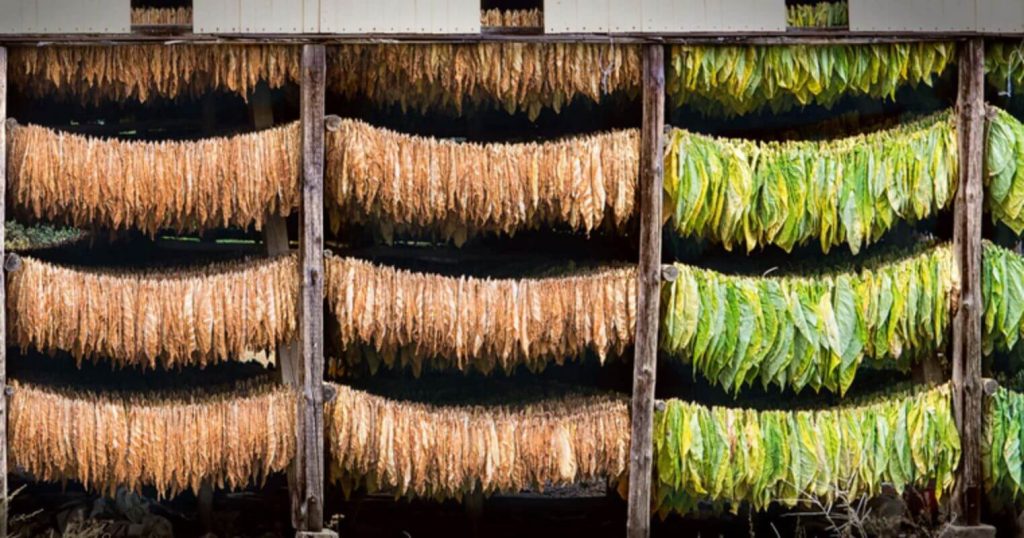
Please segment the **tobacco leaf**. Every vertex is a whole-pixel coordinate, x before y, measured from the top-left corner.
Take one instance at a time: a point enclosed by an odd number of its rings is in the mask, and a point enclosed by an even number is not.
[[[153,486],[160,497],[171,497],[187,489],[197,494],[204,480],[209,480],[215,487],[236,489],[264,481],[270,473],[286,470],[295,452],[296,394],[286,387],[265,382],[237,385],[229,391],[212,392],[199,389],[180,393],[106,394],[43,387],[11,381],[14,390],[9,399],[8,441],[11,464],[43,481],[62,482],[76,479],[87,489],[112,496],[120,486],[139,492],[145,486]]]
[[[400,270],[353,259],[328,255],[325,260],[325,291],[329,310],[339,325],[341,356],[330,360],[329,371],[335,376],[356,365],[367,361],[374,370],[379,362],[388,367],[410,368],[418,375],[423,367],[510,373],[521,365],[538,372],[551,362],[559,364],[590,352],[596,354],[603,363],[606,357],[622,355],[633,342],[636,315],[635,272],[632,267],[608,267],[563,277],[520,279],[485,279],[448,277]]]
[[[285,256],[276,259],[213,265],[201,268],[137,271],[64,267],[25,257],[19,270],[7,276],[7,310],[10,344],[45,352],[66,351],[78,360],[108,361],[116,367],[175,368],[194,365],[203,367],[220,362],[243,359],[248,352],[269,350],[294,339],[297,330],[298,272],[296,256]]]
[[[463,143],[402,134],[353,120],[343,120],[337,130],[327,134],[325,183],[331,226],[336,229],[344,225],[386,223],[390,232],[432,233],[461,244],[466,238],[486,233],[513,234],[520,231],[558,225],[587,233],[604,228],[624,232],[636,213],[637,179],[639,172],[639,132],[634,129],[564,139],[545,143],[493,144]]]
[[[949,385],[944,385],[927,390],[823,410],[769,411],[704,406],[672,399],[655,415],[654,434],[655,481],[653,495],[657,509],[664,516],[671,512],[692,513],[705,503],[735,511],[741,503],[748,502],[757,511],[776,503],[786,506],[808,505],[815,496],[827,504],[841,491],[848,500],[881,493],[883,484],[890,484],[899,491],[909,487],[933,487],[938,499],[952,488],[960,454],[960,441],[952,414]]]
[[[660,348],[689,364],[712,383],[738,393],[740,389],[756,382],[799,391],[806,387],[844,393],[852,383],[859,366],[867,359],[870,366],[907,370],[914,361],[943,351],[951,315],[951,298],[959,293],[960,281],[948,243],[906,257],[876,259],[856,269],[799,276],[771,277],[733,276],[676,263],[678,277],[662,286]],[[1019,317],[1013,331],[1020,331]]]
[[[741,115],[768,109],[776,113],[811,104],[830,107],[845,95],[864,95],[874,98],[894,99],[896,90],[907,85],[931,84],[955,59],[955,44],[938,42],[847,45],[698,46],[676,45],[671,50],[665,88],[678,106],[688,106],[709,114],[722,115]]]
[[[958,171],[957,135],[953,115],[947,111],[895,128],[831,141],[763,142],[710,137],[673,128],[665,156],[665,211],[678,235],[709,239],[731,250],[736,244],[749,250],[773,244],[787,250],[817,239],[824,253],[845,242],[853,253],[878,240],[899,220],[916,221],[930,217],[950,204],[956,191]]]
[[[346,493],[361,485],[372,491],[387,491],[400,498],[459,499],[478,490],[486,495],[571,484],[578,481],[598,479],[619,480],[625,477],[628,464],[630,429],[628,402],[622,397],[607,395],[569,395],[527,404],[481,405],[438,405],[390,399],[336,384],[338,395],[326,406],[325,425],[332,480],[341,484]]]
[[[66,133],[35,125],[10,125],[7,171],[9,195],[16,209],[37,218],[62,222],[81,227],[103,226],[113,229],[137,229],[152,236],[164,229],[188,232],[232,226],[261,228],[267,216],[287,216],[299,207],[300,152],[299,123],[231,137],[184,141],[144,142],[97,138]]]
[[[620,91],[634,95],[639,92],[641,60],[638,46],[586,43],[509,43],[450,44],[397,44],[377,45],[343,44],[328,50],[328,88],[349,98],[361,96],[380,104],[399,105],[404,109],[453,111],[459,115],[466,105],[500,108],[512,113],[522,111],[534,120],[545,107],[557,111],[577,98],[598,102],[602,96]]]
[[[197,97],[212,90],[220,90],[238,93],[245,99],[261,80],[274,89],[299,81],[301,47],[286,45],[220,45],[160,44],[100,45],[72,46],[73,45],[17,47],[11,49],[8,67],[11,86],[31,97],[49,97],[61,100],[75,100],[85,104],[98,105],[106,101],[123,101],[131,99],[143,102],[155,98]]]

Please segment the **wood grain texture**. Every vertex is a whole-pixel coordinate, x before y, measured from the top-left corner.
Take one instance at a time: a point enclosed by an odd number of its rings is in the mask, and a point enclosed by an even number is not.
[[[0,536],[7,536],[8,503],[7,492],[7,413],[6,368],[6,309],[0,309],[0,345],[0,402]],[[7,49],[0,46],[0,239],[5,236],[6,215],[5,210],[6,188],[6,128],[7,110],[6,106],[7,90]],[[0,272],[0,305],[6,304],[6,293],[5,276]],[[4,244],[0,240],[0,259],[5,259]]]
[[[957,104],[960,164],[960,186],[954,202],[954,257],[962,278],[960,304],[953,325],[953,369],[952,374],[954,415],[961,435],[962,456],[953,503],[955,521],[968,525],[977,525],[980,519],[982,482],[981,449],[982,435],[981,320],[982,307],[981,280],[982,246],[981,239],[985,113],[984,94],[984,40],[972,39],[963,43],[960,48]]]
[[[646,538],[650,532],[651,489],[653,449],[652,438],[658,340],[661,272],[662,207],[663,199],[663,147],[665,92],[664,63],[664,47],[660,45],[648,45],[644,47],[642,75],[643,115],[641,131],[640,184],[640,221],[639,264],[637,274],[637,316],[631,415],[632,419],[630,457],[627,536],[631,538]]]
[[[301,92],[302,164],[303,171],[299,242],[301,279],[299,347],[302,360],[300,410],[300,472],[297,478],[302,482],[291,491],[299,509],[296,530],[317,532],[323,530],[324,468],[323,350],[323,289],[324,285],[323,216],[324,123],[326,64],[326,54],[324,45],[304,45],[302,51]]]

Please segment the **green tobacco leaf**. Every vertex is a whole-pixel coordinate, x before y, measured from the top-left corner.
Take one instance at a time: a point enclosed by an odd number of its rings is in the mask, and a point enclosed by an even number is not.
[[[1008,113],[995,107],[989,107],[986,150],[985,199],[985,205],[994,222],[1002,222],[1018,234],[1024,233],[1024,125]]]
[[[893,99],[897,89],[905,85],[931,84],[955,59],[955,43],[912,43],[851,45],[702,46],[679,45],[672,47],[666,89],[677,105],[691,107],[708,114],[740,115],[768,109],[776,113],[809,103],[830,107],[845,95],[864,95],[876,98]]]
[[[796,277],[751,277],[731,276],[677,263],[678,277],[665,285],[662,294],[663,322],[671,336],[662,338],[661,347],[667,354],[693,364],[694,372],[734,392],[760,378],[761,382],[801,390],[806,386],[843,393],[852,382],[859,366],[868,357],[871,365],[907,369],[914,360],[941,351],[949,322],[950,296],[958,286],[949,245],[935,245],[909,257],[876,259],[857,270]],[[687,323],[681,323],[675,313],[685,303]]]
[[[750,250],[773,244],[787,250],[816,240],[825,252],[843,243],[854,253],[878,239],[898,221],[914,222],[932,216],[951,203],[958,182],[957,139],[953,115],[947,111],[891,129],[829,141],[765,142],[710,137],[674,128],[666,153],[664,185],[667,207],[674,207],[671,226],[680,236],[701,238],[719,243],[729,250],[738,245]]]
[[[997,246],[986,241],[983,246],[982,283],[982,297],[984,309],[982,317],[982,345],[985,353],[1014,351],[1024,330],[1024,257],[1004,248]]]
[[[677,433],[674,437],[691,446],[669,449],[669,443],[655,439],[656,482],[654,495],[660,513],[674,511],[686,514],[697,509],[699,503],[708,502],[720,508],[747,502],[758,511],[774,503],[791,507],[816,495],[828,503],[841,491],[850,500],[879,493],[883,484],[891,484],[898,490],[935,483],[940,495],[953,486],[953,471],[960,456],[960,444],[953,418],[948,384],[932,389],[823,410],[805,411],[762,411],[717,407],[712,408],[670,399],[658,416],[681,414],[680,424],[699,423],[704,435],[699,440]],[[674,469],[685,467],[699,470],[699,474],[677,486]]]

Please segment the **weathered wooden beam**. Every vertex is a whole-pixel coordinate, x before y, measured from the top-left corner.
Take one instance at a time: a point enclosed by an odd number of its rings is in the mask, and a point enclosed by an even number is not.
[[[405,43],[490,43],[511,42],[534,43],[610,43],[628,44],[787,45],[866,44],[961,40],[979,36],[974,32],[921,32],[913,33],[857,32],[819,29],[781,32],[715,33],[595,33],[529,34],[482,32],[478,34],[387,34],[375,33],[353,34],[234,34],[228,35],[187,33],[174,36],[173,41],[194,44],[330,44],[347,43],[370,44]],[[168,35],[139,34],[97,34],[93,35],[71,34],[13,34],[0,36],[0,44],[6,43],[22,45],[84,45],[101,43],[107,45],[146,43],[167,43]],[[1022,38],[1024,34],[1005,33],[984,35],[991,37]]]
[[[0,239],[5,236],[6,210],[5,206],[6,190],[6,128],[5,130],[7,111],[7,49],[0,46]],[[0,537],[7,537],[8,506],[7,457],[7,397],[0,397]],[[6,308],[0,308],[0,389],[6,389]],[[0,305],[6,305],[5,276],[0,272]],[[4,259],[4,243],[0,241],[0,259]]]
[[[323,345],[323,275],[324,271],[323,228],[324,117],[325,105],[326,54],[324,45],[305,45],[302,50],[301,81],[302,176],[302,200],[299,239],[301,286],[299,318],[299,350],[302,358],[299,435],[297,455],[300,471],[299,482],[292,491],[297,530],[317,533],[323,530],[324,512],[324,455],[323,372],[324,368]]]
[[[980,519],[982,483],[981,453],[982,433],[981,320],[982,309],[981,280],[982,247],[981,238],[985,113],[984,92],[984,40],[972,38],[960,47],[957,109],[960,164],[960,186],[955,198],[953,245],[955,261],[961,275],[960,306],[954,319],[953,330],[952,392],[955,418],[961,436],[962,456],[957,479],[957,489],[952,502],[956,520],[969,526],[977,525]]]
[[[640,177],[640,225],[636,331],[631,414],[631,445],[630,449],[627,536],[631,538],[647,538],[650,530],[650,502],[653,456],[652,444],[661,279],[661,255],[663,186],[663,143],[665,94],[664,61],[664,49],[662,45],[646,45],[643,52],[642,111]]]

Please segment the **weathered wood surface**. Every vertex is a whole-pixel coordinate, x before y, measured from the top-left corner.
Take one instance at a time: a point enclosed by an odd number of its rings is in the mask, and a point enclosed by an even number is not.
[[[664,49],[662,45],[646,45],[643,52],[643,115],[641,133],[640,185],[640,232],[637,295],[638,293],[631,417],[631,435],[627,535],[631,538],[646,538],[650,532],[651,489],[653,450],[652,436],[658,341],[661,271],[662,206],[664,107],[665,102]]]
[[[0,399],[0,537],[7,536],[8,507],[7,456],[7,402],[6,379],[6,308],[0,308],[0,388],[4,395]],[[6,211],[5,207],[6,189],[6,125],[7,109],[6,105],[7,93],[7,49],[0,46],[0,238],[5,237]],[[0,273],[0,305],[6,305],[6,298],[4,276]],[[5,259],[4,244],[0,240],[0,259]]]
[[[324,45],[305,45],[302,50],[301,113],[302,141],[302,201],[299,238],[301,285],[299,320],[299,348],[302,359],[299,433],[301,442],[298,447],[301,484],[292,490],[297,512],[296,530],[316,532],[323,530],[324,510],[324,444],[323,375],[324,367],[323,344],[323,275],[324,271],[323,248],[323,191],[326,54]]]
[[[572,43],[576,42],[638,44],[779,45],[789,44],[800,45],[899,43],[961,39],[978,35],[973,32],[925,32],[915,33],[851,32],[843,30],[803,29],[783,32],[753,32],[730,34],[713,33],[667,34],[648,34],[626,33],[616,34],[586,33],[562,34],[517,34],[505,32],[496,33],[431,35],[415,34],[235,34],[227,35],[186,33],[174,36],[174,42],[214,44],[222,43],[245,44],[321,44],[354,43],[375,44],[398,43],[489,43],[512,42],[539,43]],[[64,45],[87,44],[165,43],[168,39],[166,35],[138,33],[134,34],[108,34],[86,35],[77,34],[9,35],[0,36],[0,43],[23,44],[59,44]],[[997,35],[1009,38],[1024,37],[1020,34],[1001,33],[985,35]]]
[[[981,280],[982,247],[981,238],[985,110],[984,95],[984,42],[980,39],[971,39],[960,46],[957,113],[958,122],[960,165],[960,185],[954,201],[954,256],[961,275],[960,305],[953,322],[952,392],[955,418],[961,436],[962,454],[953,506],[957,522],[971,526],[979,524],[982,484],[981,451],[982,435],[981,318],[982,307]]]

